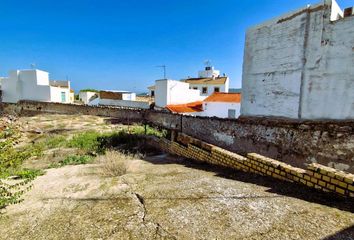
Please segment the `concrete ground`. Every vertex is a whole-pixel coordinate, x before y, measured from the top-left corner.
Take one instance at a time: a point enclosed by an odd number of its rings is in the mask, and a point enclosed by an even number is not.
[[[24,202],[7,207],[0,215],[0,239],[273,239],[354,239],[354,203],[338,198],[331,198],[326,195],[291,184],[279,182],[275,180],[201,164],[164,154],[128,160],[128,170],[126,174],[116,177],[103,176],[100,164],[79,165],[47,170],[46,174],[33,181],[33,189],[24,196]],[[41,121],[36,118],[37,128],[44,125],[44,116]],[[100,120],[103,129],[108,127]],[[82,122],[83,118],[78,117],[78,121]]]
[[[35,180],[33,190],[26,194],[24,202],[7,208],[0,218],[0,239],[322,239],[337,234],[339,235],[327,239],[350,239],[350,234],[354,233],[354,214],[349,211],[341,210],[333,206],[327,206],[290,196],[291,188],[279,193],[267,185],[271,184],[269,180],[254,176],[249,176],[249,182],[218,175],[215,171],[206,171],[211,166],[202,166],[163,155],[143,160],[130,160],[128,173],[119,177],[102,177],[97,164],[74,166],[48,170],[47,174]],[[341,207],[350,207],[344,202]]]

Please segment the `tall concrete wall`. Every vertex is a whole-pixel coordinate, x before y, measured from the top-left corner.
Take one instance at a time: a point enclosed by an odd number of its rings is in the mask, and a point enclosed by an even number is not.
[[[121,108],[103,107],[93,107],[81,105],[77,105],[37,102],[22,101],[17,104],[0,104],[0,112],[27,114],[49,113],[54,114],[82,114],[103,116],[116,119],[116,122],[128,124],[135,123],[146,123],[167,129],[178,131],[239,154],[258,153],[290,164],[298,167],[305,168],[307,164],[315,162],[338,169],[354,173],[354,121],[307,121],[278,119],[256,118],[224,119],[186,116],[157,111],[145,110],[134,110]]]
[[[354,60],[354,16],[341,19],[335,19],[340,15],[335,2],[326,0],[324,4],[320,4],[291,13],[252,28],[247,31],[243,71],[243,90],[241,112],[242,116],[273,116],[306,119],[354,119],[354,70],[353,66]]]

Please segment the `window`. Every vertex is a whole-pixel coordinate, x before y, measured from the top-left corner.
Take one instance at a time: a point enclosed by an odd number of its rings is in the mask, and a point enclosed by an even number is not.
[[[236,118],[236,110],[234,109],[228,109],[228,118]]]
[[[198,90],[198,87],[193,87],[194,90]]]
[[[214,92],[220,92],[220,88],[218,87],[214,87]]]
[[[154,97],[155,93],[152,89],[151,93],[151,97]]]
[[[202,90],[202,94],[207,94],[207,87],[203,87]]]
[[[65,92],[61,92],[61,102],[65,103],[66,101],[66,93]]]

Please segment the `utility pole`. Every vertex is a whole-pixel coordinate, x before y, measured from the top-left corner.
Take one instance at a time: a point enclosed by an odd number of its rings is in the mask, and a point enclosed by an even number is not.
[[[166,77],[166,70],[167,66],[165,65],[160,65],[162,66],[157,66],[155,67],[163,68],[164,74],[164,79],[168,79]]]

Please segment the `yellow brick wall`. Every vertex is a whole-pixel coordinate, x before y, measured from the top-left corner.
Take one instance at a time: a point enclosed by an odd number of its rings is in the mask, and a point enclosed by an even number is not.
[[[340,171],[318,164],[312,163],[306,170],[289,165],[277,160],[271,159],[255,153],[250,153],[245,157],[191,137],[180,133],[177,137],[177,141],[170,141],[166,139],[160,139],[160,145],[161,149],[174,154],[191,159],[231,168],[246,172],[250,172],[279,179],[284,181],[295,182],[313,188],[327,192],[332,192],[343,196],[354,197],[354,175]]]

